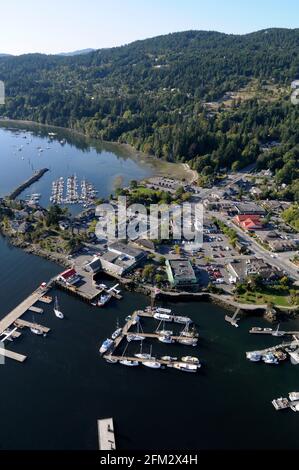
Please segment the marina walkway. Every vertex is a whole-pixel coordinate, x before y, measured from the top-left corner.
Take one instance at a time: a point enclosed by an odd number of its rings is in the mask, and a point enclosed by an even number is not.
[[[16,360],[15,361],[23,363],[27,358],[26,356],[22,355],[12,351],[8,350],[4,348],[0,347],[0,356],[3,356],[12,359]]]
[[[27,298],[13,310],[6,316],[0,321],[0,335],[2,334],[11,326],[32,307],[33,307],[35,303],[39,301],[45,294],[45,290],[38,289]]]

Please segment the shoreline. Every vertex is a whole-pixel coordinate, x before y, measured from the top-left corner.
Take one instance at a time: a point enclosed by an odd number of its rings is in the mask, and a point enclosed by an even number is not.
[[[188,292],[182,292],[162,291],[157,297],[172,302],[209,302],[219,306],[228,312],[234,312],[238,309],[241,309],[239,316],[243,318],[251,314],[254,316],[261,316],[267,321],[274,323],[276,318],[271,318],[267,316],[267,305],[245,304],[241,304],[227,297],[227,295],[216,294],[209,292],[200,292],[196,293]],[[32,245],[24,243],[20,243],[2,232],[1,235],[12,247],[21,249],[27,254],[41,258],[54,263],[64,269],[70,268],[72,265],[65,255],[61,255],[57,253],[50,253],[43,250]],[[128,284],[125,280],[117,279],[126,291],[139,293],[149,298],[151,297],[152,289],[150,286],[137,285],[132,288],[132,284]],[[275,310],[278,315],[283,314],[296,317],[299,312],[298,306],[288,307],[274,306]]]
[[[71,128],[39,123],[34,121],[0,118],[0,128],[2,124],[9,124],[22,126],[22,125],[35,127],[69,133],[74,136],[80,137],[106,145],[110,145],[126,151],[132,158],[141,164],[144,164],[153,170],[153,176],[159,176],[172,177],[176,179],[185,180],[188,184],[192,184],[200,177],[196,171],[191,169],[187,163],[167,162],[156,157],[145,153],[139,150],[135,149],[132,145],[115,141],[107,141],[98,139],[95,137],[91,137],[80,131]]]

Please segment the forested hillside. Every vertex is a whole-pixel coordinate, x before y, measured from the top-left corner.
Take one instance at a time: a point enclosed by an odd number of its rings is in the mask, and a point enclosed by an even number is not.
[[[12,118],[33,120],[38,122],[70,127],[101,139],[126,142],[143,151],[171,161],[185,161],[200,172],[205,181],[210,179],[222,168],[239,168],[257,160],[260,167],[271,167],[277,174],[277,182],[289,184],[287,197],[299,197],[298,178],[299,107],[290,103],[291,81],[299,78],[299,30],[271,29],[242,36],[227,35],[215,32],[188,31],[136,42],[126,46],[96,51],[85,55],[66,57],[34,54],[17,57],[0,57],[0,79],[6,82],[7,104],[1,111],[2,115]],[[269,152],[261,154],[261,146],[274,141],[281,144]]]

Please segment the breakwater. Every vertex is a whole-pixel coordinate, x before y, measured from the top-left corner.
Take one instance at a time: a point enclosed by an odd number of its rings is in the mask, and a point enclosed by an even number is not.
[[[23,191],[41,178],[45,173],[49,171],[49,169],[45,168],[40,170],[34,172],[34,173],[31,177],[21,184],[11,193],[8,196],[9,199],[12,200],[16,199]]]

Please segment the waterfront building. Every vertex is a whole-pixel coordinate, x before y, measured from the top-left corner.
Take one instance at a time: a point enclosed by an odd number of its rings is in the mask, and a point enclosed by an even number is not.
[[[198,281],[190,261],[186,259],[178,259],[174,260],[166,260],[166,270],[169,282],[173,287],[188,288],[192,287],[193,288],[198,285]]]

